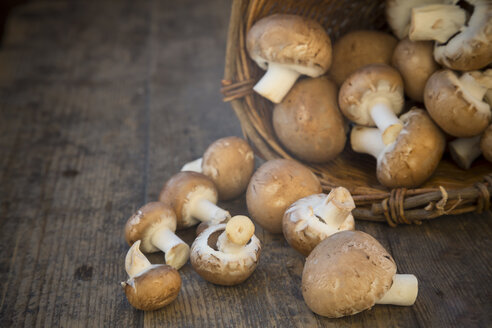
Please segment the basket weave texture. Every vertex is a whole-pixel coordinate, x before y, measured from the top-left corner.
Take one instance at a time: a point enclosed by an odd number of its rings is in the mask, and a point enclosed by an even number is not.
[[[263,17],[276,13],[285,13],[296,14],[316,20],[324,27],[333,41],[349,31],[359,29],[387,30],[384,13],[384,1],[365,0],[351,1],[308,0],[298,1],[234,0],[232,8],[228,36],[224,77],[221,91],[224,96],[224,101],[230,101],[239,120],[245,137],[252,145],[259,156],[266,160],[277,158],[295,159],[283,147],[276,137],[272,125],[272,103],[252,91],[252,87],[264,73],[247,55],[245,43],[246,33],[256,21]],[[390,190],[378,183],[376,176],[376,161],[371,157],[353,152],[348,142],[343,152],[335,159],[325,164],[304,163],[318,176],[325,192],[342,185],[351,191],[357,206],[353,213],[355,218],[365,220],[386,222],[391,225],[417,223],[444,215],[486,211],[490,209],[490,196],[492,192],[492,165],[482,159],[473,164],[472,168],[466,171],[458,168],[452,161],[445,156],[430,179],[417,189],[401,188]]]

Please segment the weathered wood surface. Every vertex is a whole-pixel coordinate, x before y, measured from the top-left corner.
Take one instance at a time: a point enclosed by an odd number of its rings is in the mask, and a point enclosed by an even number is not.
[[[125,280],[124,257],[128,248],[123,239],[123,227],[126,220],[140,205],[156,198],[164,181],[177,171],[184,162],[198,157],[208,144],[219,137],[240,134],[240,126],[228,104],[222,103],[219,91],[222,74],[230,3],[226,1],[39,1],[20,7],[11,14],[0,54],[0,327],[141,327],[205,327],[305,327],[318,326],[341,327],[484,327],[492,325],[492,217],[490,213],[442,218],[417,226],[405,226],[393,229],[381,224],[358,222],[358,228],[374,235],[393,254],[401,273],[416,273],[420,284],[419,296],[414,307],[379,306],[351,317],[333,320],[314,315],[303,302],[300,287],[303,257],[290,248],[282,237],[257,230],[264,247],[259,267],[249,280],[237,287],[217,287],[202,280],[187,263],[182,269],[183,287],[177,300],[162,310],[146,313],[133,309],[127,302],[118,281]],[[234,213],[246,213],[243,197],[223,205]],[[188,242],[192,242],[193,230],[179,233]],[[162,262],[162,253],[149,256],[153,262]]]

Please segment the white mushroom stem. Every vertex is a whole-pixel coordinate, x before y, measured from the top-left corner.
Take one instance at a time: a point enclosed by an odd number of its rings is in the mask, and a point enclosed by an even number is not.
[[[459,167],[465,169],[469,169],[474,160],[479,157],[481,153],[480,142],[481,136],[479,135],[474,137],[468,138],[459,138],[452,141],[448,144],[451,155],[453,159]]]
[[[391,144],[397,137],[403,127],[403,123],[401,122],[393,111],[389,106],[386,101],[380,100],[371,107],[370,113],[372,118],[374,122],[378,128],[382,133],[382,139],[385,145]]]
[[[275,103],[280,103],[282,100],[292,87],[297,79],[301,74],[286,65],[270,62],[266,72],[253,88],[255,91],[264,97]]]
[[[436,41],[440,43],[445,43],[454,35],[460,31],[466,22],[466,11],[458,6],[441,4],[435,4],[414,8],[412,10],[411,23],[409,33],[409,39],[413,41],[422,41],[429,40]]]
[[[190,204],[190,214],[195,218],[203,222],[207,222],[218,223],[222,222],[229,218],[230,218],[230,213],[222,209],[212,202],[204,198],[199,198],[195,200]]]
[[[226,228],[222,234],[218,238],[217,242],[217,246],[219,250],[225,253],[237,253],[241,251],[245,246],[254,234],[255,229],[254,225],[250,219],[245,216],[240,215],[234,217],[227,223]]]
[[[127,253],[125,260],[125,269],[130,278],[132,278],[147,269],[152,265],[148,259],[145,256],[139,249],[141,241],[137,240],[131,247]]]
[[[377,159],[386,147],[382,140],[382,135],[378,128],[372,128],[357,126],[352,129],[350,140],[352,148],[355,152],[370,154]]]
[[[181,168],[181,171],[190,171],[200,173],[202,173],[202,164],[203,158],[199,158],[195,160],[187,163]]]
[[[151,239],[151,243],[160,250],[165,253],[165,263],[177,269],[181,268],[185,264],[189,257],[190,251],[189,246],[174,233],[167,228],[161,228],[152,233]]]
[[[347,218],[347,217],[355,207],[355,204],[352,197],[347,189],[342,187],[338,187],[331,190],[322,205],[319,205],[313,208],[314,214],[319,217],[327,224],[331,226],[339,227]]]
[[[389,304],[403,306],[410,306],[414,304],[418,293],[418,281],[415,275],[411,274],[396,274],[393,279],[393,284],[386,294],[382,298],[375,303],[378,304]]]

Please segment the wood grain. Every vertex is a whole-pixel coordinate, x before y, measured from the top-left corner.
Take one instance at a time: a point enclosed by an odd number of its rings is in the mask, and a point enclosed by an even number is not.
[[[181,270],[183,287],[176,301],[164,309],[146,313],[133,309],[126,300],[119,282],[126,279],[124,257],[128,248],[123,239],[123,228],[127,218],[141,205],[156,198],[164,182],[186,162],[200,156],[209,143],[220,137],[241,134],[239,123],[229,105],[222,102],[219,90],[223,71],[230,3],[223,0],[199,1],[100,1],[94,2],[46,1],[40,0],[16,9],[10,17],[0,57],[0,327],[258,327],[483,327],[492,325],[492,254],[492,214],[462,215],[394,229],[382,224],[357,221],[357,227],[375,236],[394,256],[400,273],[416,273],[420,284],[419,296],[414,307],[380,306],[354,316],[335,320],[314,315],[303,302],[300,286],[304,258],[288,246],[282,235],[272,235],[257,227],[257,235],[264,245],[258,270],[242,286],[220,287],[207,283],[196,274],[188,262]],[[244,197],[222,204],[234,214],[247,213]],[[193,243],[194,229],[178,232],[187,243]],[[162,253],[148,255],[153,263],[163,263]]]

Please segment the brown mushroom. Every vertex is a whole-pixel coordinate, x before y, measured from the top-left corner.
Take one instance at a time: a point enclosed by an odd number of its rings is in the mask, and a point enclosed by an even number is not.
[[[364,30],[359,30],[350,32],[344,35],[336,41],[333,47],[333,63],[329,71],[330,75],[339,86],[355,71],[362,67],[370,64],[381,63],[390,65],[393,52],[397,44],[397,39],[390,34],[378,31]]]
[[[259,94],[275,103],[280,102],[290,89],[300,75],[307,75],[311,77],[317,77],[325,73],[331,64],[332,56],[331,40],[321,25],[315,21],[300,16],[287,14],[276,14],[259,19],[247,33],[246,42],[247,51],[252,60],[256,62],[266,73],[253,88]]]
[[[403,125],[397,116],[402,110],[404,102],[403,89],[403,80],[397,70],[385,64],[372,64],[363,67],[351,74],[345,81],[341,87],[339,94],[339,105],[342,112],[348,119],[357,124],[367,126],[377,126],[382,134],[383,141],[386,145],[392,143],[401,130]]]
[[[261,165],[253,175],[249,184],[246,195],[247,208],[253,220],[266,230],[273,233],[282,233],[282,218],[285,211],[290,205],[299,199],[322,191],[321,184],[315,175],[305,166],[295,161],[286,159],[273,159]]]
[[[286,211],[283,217],[283,233],[287,241],[292,247],[305,256],[308,256],[314,247],[327,237],[341,230],[354,230],[355,226],[354,219],[351,212],[356,206],[349,191],[346,188],[338,187],[331,190],[330,194],[317,194],[305,197],[293,203]]]
[[[488,161],[492,163],[492,125],[491,123],[485,130],[481,137],[480,143],[480,147],[483,155]]]
[[[482,72],[475,71],[462,74],[459,78],[453,71],[445,69],[436,72],[429,78],[424,91],[424,102],[427,110],[434,121],[447,133],[456,137],[471,137],[479,134],[490,124],[491,118],[491,114],[490,105],[483,101],[486,91],[492,88],[492,69]]]
[[[195,240],[192,246],[190,261],[194,269],[201,277],[210,282],[215,284],[227,286],[235,285],[243,282],[252,274],[258,265],[261,249],[261,245],[259,240],[254,234],[254,226],[250,219],[244,216],[235,216],[229,220],[228,224],[222,224],[211,226],[202,232]]]
[[[392,64],[400,73],[404,82],[404,91],[408,97],[416,101],[423,102],[423,96],[426,83],[429,78],[439,67],[433,57],[433,46],[432,42],[426,41],[410,41],[407,37],[399,42],[393,54],[392,60]]]
[[[144,255],[139,250],[140,241],[136,241],[127,254],[125,262],[125,267],[130,279],[121,283],[125,291],[126,296],[130,304],[139,310],[150,311],[164,307],[174,301],[178,296],[181,286],[181,278],[177,270],[168,265],[157,264],[153,266]]]
[[[141,247],[144,252],[154,252],[161,251],[165,253],[165,263],[177,269],[181,268],[188,260],[190,251],[189,246],[176,235],[174,233],[176,229],[177,222],[175,213],[170,207],[160,202],[151,202],[142,207],[127,220],[125,227],[125,239],[130,246],[139,240],[143,241]]]
[[[337,86],[325,77],[320,78],[306,79],[299,81],[290,91],[281,103],[275,105],[273,113],[273,126],[276,134],[283,145],[297,157],[303,160],[317,163],[329,161],[335,157],[343,150],[346,140],[344,119],[339,110],[337,103]]]
[[[368,234],[360,231],[340,231],[323,240],[311,253],[307,258],[302,275],[302,292],[305,302],[312,311],[320,315],[335,318],[355,314],[370,308],[376,304],[390,304],[404,306],[414,305],[418,292],[418,282],[416,276],[409,274],[396,274],[396,264],[391,256],[378,241]]]
[[[219,139],[212,143],[206,150],[203,157],[184,165],[181,171],[192,171],[202,173],[210,178],[214,183],[218,191],[220,200],[229,200],[237,197],[245,191],[254,170],[254,154],[252,149],[248,143],[243,139],[235,136],[230,136]]]
[[[188,171],[182,171],[171,177],[165,184],[159,196],[159,201],[172,207],[176,213],[178,229],[190,227],[202,221],[218,223],[230,218],[229,212],[222,209],[216,205],[218,198],[218,192],[213,182],[206,176],[200,173]]]
[[[423,109],[414,108],[400,117],[404,125],[403,129],[392,144],[386,145],[380,141],[380,131],[374,128],[354,127],[351,133],[351,143],[353,151],[370,154],[377,159],[377,177],[380,183],[390,188],[403,187],[417,187],[431,176],[437,167],[444,151],[445,145],[445,138],[443,134],[433,122]]]

